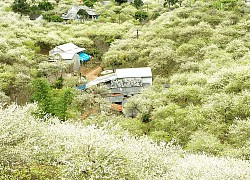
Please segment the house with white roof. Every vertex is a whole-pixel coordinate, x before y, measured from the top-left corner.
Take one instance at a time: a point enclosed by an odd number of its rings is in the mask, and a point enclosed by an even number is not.
[[[150,67],[144,67],[140,68],[134,68],[116,69],[115,72],[104,76],[99,77],[96,79],[86,84],[86,89],[99,84],[105,84],[110,91],[109,98],[109,100],[113,103],[121,106],[121,110],[124,105],[127,101],[128,98],[135,95],[140,93],[143,89],[150,87],[152,84],[152,72]]]
[[[72,43],[68,43],[61,45],[57,46],[49,52],[49,61],[54,61],[63,60],[70,64],[71,68],[71,71],[79,71],[80,69],[80,65],[82,61],[88,61],[90,58],[90,56],[85,53],[84,52],[85,48],[81,48]]]
[[[65,20],[79,20],[80,18],[81,17],[77,14],[80,9],[81,9],[85,10],[88,15],[88,19],[96,19],[98,16],[95,10],[96,9],[93,9],[87,6],[74,6],[70,9],[69,9],[67,13],[62,15],[62,18]]]

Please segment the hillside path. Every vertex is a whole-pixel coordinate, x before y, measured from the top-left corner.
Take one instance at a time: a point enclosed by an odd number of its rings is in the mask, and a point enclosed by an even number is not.
[[[84,75],[88,81],[92,81],[92,80],[96,79],[102,70],[103,69],[99,66],[97,66],[92,70],[90,70],[85,67],[82,67],[81,70],[82,75]]]

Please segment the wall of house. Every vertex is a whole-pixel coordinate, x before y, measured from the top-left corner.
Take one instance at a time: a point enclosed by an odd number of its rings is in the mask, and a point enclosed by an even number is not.
[[[106,83],[106,84],[110,89],[110,95],[109,99],[112,103],[121,104],[122,106],[123,107],[126,102],[127,102],[128,98],[136,94],[138,94],[145,88],[147,88],[151,86],[152,84],[152,77],[145,77],[140,78],[122,78],[113,80]]]

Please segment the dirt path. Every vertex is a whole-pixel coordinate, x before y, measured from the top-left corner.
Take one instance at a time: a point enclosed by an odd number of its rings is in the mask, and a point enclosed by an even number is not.
[[[99,66],[96,67],[92,70],[87,69],[86,67],[82,67],[81,71],[82,75],[84,75],[88,81],[90,81],[96,79],[102,70],[103,69]]]

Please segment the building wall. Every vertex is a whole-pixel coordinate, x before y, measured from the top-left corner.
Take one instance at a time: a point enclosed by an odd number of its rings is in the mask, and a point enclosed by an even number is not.
[[[111,94],[109,98],[109,100],[113,103],[117,103],[122,105],[122,108],[126,102],[127,102],[128,98],[136,94],[138,94],[145,88],[147,88],[151,86],[152,84],[152,77],[143,77],[141,78],[122,78],[107,82],[106,85],[110,88],[110,92]]]

